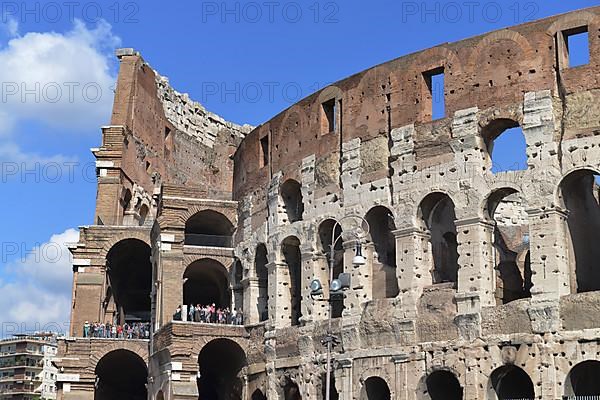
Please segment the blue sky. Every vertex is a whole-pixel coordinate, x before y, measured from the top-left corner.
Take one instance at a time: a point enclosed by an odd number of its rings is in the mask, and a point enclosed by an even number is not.
[[[113,85],[118,66],[113,53],[115,47],[132,47],[141,52],[145,59],[178,89],[204,104],[206,108],[236,123],[259,124],[315,90],[374,65],[419,50],[547,16],[596,5],[593,0],[465,2],[403,1],[245,1],[99,2],[84,1],[78,2],[3,2],[0,11],[0,74],[2,105],[0,115],[0,290],[3,294],[0,304],[1,337],[14,329],[35,329],[35,322],[65,324],[71,289],[71,272],[64,243],[77,240],[76,227],[93,222],[95,195],[94,160],[89,149],[100,144],[100,126],[109,122]],[[63,256],[42,255],[57,250]]]

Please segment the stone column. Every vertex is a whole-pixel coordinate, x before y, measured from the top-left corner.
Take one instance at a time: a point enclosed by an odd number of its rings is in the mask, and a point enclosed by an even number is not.
[[[409,386],[407,370],[407,365],[409,358],[407,354],[400,354],[402,355],[392,356],[392,360],[395,366],[395,373],[394,390],[397,399],[409,399]]]
[[[244,315],[244,323],[248,323],[252,324],[260,322],[259,310],[262,309],[263,304],[257,304],[259,297],[259,279],[255,276],[251,276],[242,280],[243,293]]]
[[[567,244],[568,233],[566,229],[567,211],[555,207],[544,209],[540,208],[527,210],[529,218],[530,236],[530,255],[533,286],[531,290],[533,299],[542,300],[557,300],[561,296],[570,294],[570,275]]]
[[[366,265],[356,266],[352,263],[355,254],[356,240],[343,241],[344,257],[344,272],[351,275],[351,288],[346,292],[344,316],[355,315],[359,315],[362,311],[361,304],[372,299],[372,273],[373,245],[366,246],[363,244],[362,249],[363,255],[366,260]]]
[[[493,242],[494,224],[477,217],[459,220],[455,222],[457,234],[459,260],[457,301],[459,314],[478,313],[482,307],[495,305],[495,273],[494,268],[495,264],[493,248]]]
[[[352,360],[346,359],[337,361],[338,367],[334,369],[336,389],[337,389],[339,396],[339,400],[354,400],[353,391],[353,379],[352,375],[353,371],[352,366]]]
[[[274,327],[279,328],[289,327],[291,322],[291,297],[289,285],[289,272],[287,263],[281,262],[274,262],[267,265],[269,276],[269,319],[273,321]]]
[[[418,300],[421,296],[425,286],[429,286],[433,283],[431,274],[433,266],[430,239],[430,234],[417,227],[407,227],[393,232],[396,240],[396,247],[397,267],[396,272],[398,280],[399,296],[403,313],[408,318],[415,317]]]
[[[308,323],[313,321],[314,317],[314,302],[310,295],[310,283],[314,277],[317,277],[318,271],[315,270],[316,264],[316,257],[315,253],[311,247],[307,247],[301,246],[301,275],[300,279],[301,291],[301,323]],[[321,281],[324,286],[326,285]]]

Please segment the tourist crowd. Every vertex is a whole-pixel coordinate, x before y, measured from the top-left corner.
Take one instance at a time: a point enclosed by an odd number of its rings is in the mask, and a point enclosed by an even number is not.
[[[241,308],[231,310],[227,307],[223,309],[216,307],[214,303],[210,305],[203,305],[197,304],[196,306],[192,305],[188,306],[187,311],[187,321],[194,322],[225,324],[238,325],[243,325],[243,313]],[[183,320],[183,311],[181,306],[178,307],[173,317],[174,320]]]
[[[102,338],[138,339],[148,339],[150,336],[150,323],[142,322],[126,323],[122,325],[118,324],[104,323],[90,323],[86,321],[83,327],[83,337]]]

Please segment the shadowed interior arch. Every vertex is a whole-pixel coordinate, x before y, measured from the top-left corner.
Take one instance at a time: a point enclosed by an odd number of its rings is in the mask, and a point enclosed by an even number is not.
[[[574,396],[600,396],[600,375],[600,361],[588,360],[575,365],[568,374],[565,384],[565,396],[571,397]]]
[[[333,230],[337,220],[331,219],[325,219],[319,226],[318,234],[319,236],[319,248],[322,254],[326,256],[327,267],[326,272],[329,270],[330,256],[330,249],[332,241],[332,234],[334,234],[333,238],[338,238],[342,233],[342,229],[340,225],[335,226],[335,233]],[[335,244],[334,249],[334,254],[333,273],[334,279],[344,272],[344,259],[343,240],[339,239]],[[332,313],[332,317],[335,318],[341,317],[344,307],[344,298],[340,296],[331,300]],[[326,273],[324,277],[326,283],[329,279],[329,273]]]
[[[95,368],[96,380],[94,395],[94,400],[112,400],[116,399],[147,400],[147,369],[144,360],[131,351],[121,349],[112,351],[101,358]]]
[[[114,245],[108,253],[106,262],[108,283],[107,298],[105,302],[105,309],[107,313],[111,312],[110,307],[114,306],[115,319],[119,323],[141,321],[150,321],[151,302],[150,297],[152,277],[152,266],[150,261],[151,249],[146,243],[138,239],[125,239]]]
[[[361,390],[360,400],[390,400],[391,394],[388,385],[385,380],[380,377],[370,377],[365,380],[364,384]]]
[[[199,369],[198,386],[199,400],[241,400],[243,383],[242,379],[238,376],[240,371],[247,363],[245,352],[237,343],[231,340],[222,338],[223,339],[215,339],[206,344],[199,353],[198,359]]]
[[[534,399],[535,397],[534,385],[529,376],[523,369],[513,365],[507,365],[498,368],[492,372],[490,378],[492,387],[496,396],[496,400],[527,399]]]
[[[449,371],[434,371],[426,379],[426,386],[428,395],[431,400],[463,400],[463,389],[455,375]]]
[[[204,210],[195,214],[186,221],[185,230],[185,245],[221,247],[232,247],[232,237],[234,230],[234,226],[226,216],[219,212],[212,210]]]
[[[397,296],[399,292],[398,283],[396,275],[396,245],[395,238],[392,232],[396,229],[392,212],[387,208],[383,206],[376,206],[369,210],[364,218],[369,222],[370,230],[370,234],[375,250],[377,257],[373,259],[373,298],[393,298]]]
[[[184,274],[183,295],[184,304],[203,305],[215,304],[217,308],[222,308],[229,307],[231,299],[229,288],[228,273],[225,267],[218,261],[211,259],[203,259],[194,262],[187,267]]]

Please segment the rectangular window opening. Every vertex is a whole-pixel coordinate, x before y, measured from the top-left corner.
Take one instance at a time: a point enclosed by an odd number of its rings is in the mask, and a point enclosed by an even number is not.
[[[571,68],[588,64],[589,64],[590,60],[589,38],[588,27],[586,26],[564,31],[563,34],[565,47],[566,67]]]
[[[327,101],[322,104],[323,113],[322,124],[322,133],[330,133],[336,131],[336,121],[337,107],[335,98]]]
[[[445,78],[444,67],[440,67],[433,70],[431,70],[423,74],[425,79],[431,100],[431,107],[430,111],[432,120],[438,120],[446,117],[445,102]]]
[[[165,140],[169,139],[169,137],[171,133],[171,129],[169,127],[165,127],[165,133],[164,131],[165,136]]]
[[[261,155],[260,159],[261,163],[261,167],[267,166],[269,162],[269,140],[268,135],[260,139],[260,147]]]

